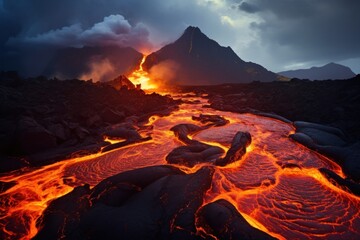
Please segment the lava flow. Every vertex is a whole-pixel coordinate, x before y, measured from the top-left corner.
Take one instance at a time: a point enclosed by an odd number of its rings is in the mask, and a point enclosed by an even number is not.
[[[279,239],[318,239],[322,238],[341,239],[354,239],[360,237],[360,198],[353,195],[335,186],[322,176],[317,168],[327,168],[342,176],[341,168],[326,157],[314,152],[295,142],[288,137],[294,130],[293,125],[273,119],[249,114],[241,114],[218,111],[201,107],[207,102],[199,97],[194,97],[170,115],[162,117],[152,117],[149,124],[154,127],[145,134],[151,134],[152,140],[127,146],[110,152],[91,155],[67,160],[36,169],[27,169],[10,173],[0,177],[0,181],[14,185],[1,194],[0,239],[30,239],[38,232],[36,221],[51,201],[71,191],[74,187],[88,183],[92,187],[104,179],[118,173],[147,166],[167,164],[165,158],[173,149],[183,145],[169,129],[180,123],[200,125],[198,121],[193,120],[192,116],[205,113],[222,116],[230,122],[225,126],[207,128],[189,136],[194,140],[219,146],[225,150],[229,148],[233,137],[237,131],[248,131],[252,137],[252,142],[241,160],[224,167],[217,167],[210,163],[197,165],[193,168],[180,167],[188,173],[192,173],[205,164],[215,169],[211,188],[207,191],[203,204],[211,203],[218,199],[224,199],[232,203],[251,225]],[[144,82],[139,81],[143,86],[152,87]],[[143,71],[140,66],[139,74]]]
[[[153,83],[151,83],[151,79],[149,76],[148,72],[143,70],[143,65],[146,60],[147,55],[144,55],[142,59],[138,69],[133,72],[132,72],[130,76],[128,76],[129,79],[133,84],[138,85],[142,88],[141,89],[147,90],[152,89],[156,89],[157,87],[158,86]]]

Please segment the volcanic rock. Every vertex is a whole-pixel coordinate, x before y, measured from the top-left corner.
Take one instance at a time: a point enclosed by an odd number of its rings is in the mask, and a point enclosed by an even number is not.
[[[304,122],[296,121],[295,120],[294,125],[296,128],[296,132],[299,132],[305,134],[311,138],[314,142],[315,143],[321,145],[338,146],[342,146],[346,145],[346,137],[345,135],[340,129],[332,127],[319,124]]]
[[[331,182],[337,186],[355,195],[360,196],[360,184],[347,179],[344,179],[332,171],[328,169],[324,168],[319,169],[319,170],[322,174],[324,176]]]
[[[246,152],[246,147],[250,145],[251,141],[251,137],[250,133],[246,132],[237,132],[234,137],[232,141],[230,149],[227,152],[225,157],[224,158],[220,158],[214,163],[218,166],[225,166],[241,159],[241,158]]]
[[[204,168],[193,174],[179,175],[172,175],[163,177],[150,184],[119,207],[114,207],[101,204],[96,204],[91,210],[87,212],[81,220],[81,229],[80,234],[83,238],[90,239],[195,239],[196,230],[195,225],[195,213],[202,203],[205,192],[210,188],[213,171],[211,168]]]
[[[266,233],[259,230],[251,226],[244,218],[236,209],[232,204],[225,200],[221,199],[206,205],[201,208],[197,214],[198,220],[197,225],[202,227],[207,233],[217,237],[217,239],[240,239],[245,240],[260,239],[264,240],[269,239],[276,239]]]
[[[79,226],[80,220],[80,216],[86,211],[90,208],[90,203],[89,199],[90,189],[88,185],[77,187],[70,193],[51,202],[51,204],[47,207],[42,216],[37,222],[37,227],[43,226],[38,233],[33,239],[58,239],[65,236],[67,238],[75,239],[79,236],[72,234],[77,230]]]
[[[135,89],[135,85],[125,76],[123,75],[121,75],[116,78],[110,81],[109,81],[105,83],[113,87],[117,90],[119,90],[124,87],[127,89]]]
[[[164,166],[156,166],[143,168],[129,171],[118,174],[110,177],[102,181],[97,185],[93,189],[90,197],[93,204],[99,203],[103,203],[109,206],[119,206],[135,193],[140,192],[144,188],[155,181],[163,177],[173,175],[180,175],[184,173],[177,168],[170,166],[162,165]]]
[[[59,123],[55,124],[52,124],[46,128],[57,138],[58,141],[63,141],[67,140],[69,134],[66,131],[63,125]]]
[[[106,122],[111,123],[117,123],[123,121],[125,117],[124,113],[118,112],[111,109],[107,107],[108,108],[105,108],[101,114],[102,119]]]
[[[304,133],[300,132],[290,135],[290,139],[291,138],[296,141],[313,150],[317,151],[322,154],[332,159],[336,162],[341,166],[344,173],[350,178],[355,181],[360,181],[360,146],[360,142],[357,142],[351,145],[345,145],[340,141],[332,133],[332,138],[330,133],[324,134],[318,128],[317,135],[315,134],[310,136]],[[319,144],[320,139],[324,145]],[[330,129],[334,130],[333,128]],[[329,139],[326,138],[329,137]]]
[[[102,148],[101,152],[106,152],[119,148],[127,146],[133,144],[148,141],[152,139],[149,135],[148,137],[146,137],[138,139],[130,139],[116,143],[109,145],[103,148]]]
[[[141,137],[139,133],[133,128],[121,127],[116,127],[118,128],[111,129],[104,132],[104,136],[108,137],[111,139],[120,139],[133,140],[137,140],[141,139]]]
[[[198,141],[190,139],[188,137],[189,134],[193,134],[200,131],[204,129],[205,128],[192,124],[179,124],[169,129],[174,132],[175,136],[181,141],[186,144],[194,144],[198,143]]]
[[[208,127],[209,126],[223,126],[229,123],[229,120],[227,120],[224,118],[218,115],[214,115],[200,114],[199,117],[195,116],[192,116],[192,119],[196,121],[199,121],[204,124],[207,123],[209,123]]]
[[[194,144],[187,146],[183,146],[176,148],[169,153],[166,157],[166,161],[171,164],[177,164],[192,167],[200,163],[205,163],[214,162],[220,155],[224,153],[224,151],[222,148],[201,143]]]
[[[18,129],[17,127],[19,145],[22,151],[26,153],[34,153],[43,150],[55,147],[56,145],[56,137],[52,135],[52,134],[33,119],[29,117],[23,117],[18,123]]]

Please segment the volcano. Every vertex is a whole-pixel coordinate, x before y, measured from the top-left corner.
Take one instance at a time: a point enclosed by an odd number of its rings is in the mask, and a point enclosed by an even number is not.
[[[173,83],[180,85],[210,85],[226,83],[245,83],[255,81],[268,82],[278,80],[278,75],[266,69],[260,65],[250,62],[246,62],[239,57],[230,47],[225,47],[221,46],[215,41],[209,38],[197,27],[190,26],[185,31],[181,37],[174,42],[149,55],[144,64],[144,69],[150,71],[156,65],[166,62],[174,62],[179,66]]]

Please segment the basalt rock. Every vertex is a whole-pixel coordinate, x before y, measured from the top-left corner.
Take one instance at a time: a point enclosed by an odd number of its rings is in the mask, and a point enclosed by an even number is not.
[[[203,228],[207,233],[217,237],[217,239],[238,239],[247,240],[260,239],[265,240],[269,239],[273,240],[274,238],[268,234],[257,229],[251,226],[244,218],[236,209],[232,204],[225,200],[221,199],[206,205],[200,209],[197,214],[198,220],[197,225]]]
[[[141,139],[141,137],[139,133],[133,128],[125,127],[116,127],[118,128],[111,129],[104,132],[104,136],[108,137],[111,139],[120,139],[133,140],[137,140]]]
[[[33,153],[52,148],[56,146],[56,137],[37,122],[33,119],[29,117],[23,117],[18,124],[18,143],[21,150],[26,153]]]
[[[143,138],[137,139],[133,139],[125,140],[125,141],[112,144],[109,145],[105,147],[100,151],[102,152],[106,152],[119,148],[127,146],[133,144],[148,141],[152,139],[151,137],[145,137]]]
[[[75,239],[79,237],[76,233],[80,223],[80,216],[86,211],[90,208],[90,203],[89,199],[90,189],[88,185],[84,185],[86,186],[77,187],[70,193],[51,202],[51,204],[47,207],[42,216],[38,221],[37,224],[38,227],[42,226],[40,231],[38,233],[34,238],[39,240],[42,239],[58,239],[66,236],[66,238]]]
[[[341,130],[334,128],[317,124],[305,123],[297,124],[297,133],[290,135],[290,138],[313,150],[318,152],[330,158],[336,162],[341,166],[343,171],[348,177],[357,182],[360,182],[360,163],[359,159],[360,155],[360,142],[355,143],[350,145],[346,144],[344,139],[345,137]]]
[[[91,197],[92,204],[102,203],[111,206],[120,206],[124,202],[130,197],[136,193],[140,192],[144,188],[155,181],[163,177],[173,175],[180,175],[184,173],[177,168],[170,166],[163,165],[165,166],[156,166],[143,168],[129,171],[118,174],[110,177],[102,181],[92,189]]]
[[[192,118],[193,120],[198,121],[204,124],[209,124],[206,126],[223,126],[229,123],[229,120],[227,120],[224,118],[218,115],[213,115],[201,114],[197,117],[198,116],[192,116]]]
[[[169,153],[166,157],[166,161],[171,164],[177,164],[192,167],[200,163],[205,163],[214,162],[220,155],[224,153],[224,151],[222,148],[201,143],[197,143],[199,144],[195,144],[187,146],[183,146],[176,148]]]
[[[237,132],[234,137],[232,141],[230,149],[227,152],[225,157],[224,158],[220,158],[214,163],[218,166],[225,166],[241,159],[241,158],[246,152],[246,147],[250,145],[251,143],[251,137],[250,133],[246,132]]]
[[[186,144],[190,145],[191,144],[195,144],[199,142],[188,138],[189,133],[190,134],[193,134],[200,131],[204,129],[205,128],[192,124],[179,124],[169,129],[174,132],[175,136],[181,141]]]
[[[319,171],[331,182],[335,185],[355,195],[360,196],[360,184],[354,182],[348,179],[344,179],[332,171],[328,169],[324,168],[320,168]]]
[[[101,117],[105,122],[112,123],[118,123],[124,120],[125,118],[125,117],[124,113],[115,111],[109,108],[105,108],[102,113],[101,116]]]
[[[83,238],[88,239],[197,239],[195,223],[195,214],[202,203],[205,192],[210,188],[213,171],[211,168],[204,168],[193,174],[178,174],[165,176],[153,182],[127,200],[121,206],[115,207],[102,204],[95,204],[81,219],[79,235]]]

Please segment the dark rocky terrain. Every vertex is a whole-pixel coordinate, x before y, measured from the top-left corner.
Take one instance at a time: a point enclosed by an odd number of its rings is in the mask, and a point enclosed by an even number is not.
[[[0,76],[0,166],[0,172],[7,171],[30,165],[41,165],[65,158],[69,153],[99,151],[100,147],[108,144],[103,141],[103,136],[112,125],[124,123],[127,127],[119,133],[124,138],[132,137],[132,129],[142,122],[146,122],[148,117],[153,114],[167,114],[177,103],[170,98],[161,96],[157,94],[145,94],[142,90],[138,90],[124,77],[117,78],[107,83],[94,83],[90,81],[70,80],[63,81],[41,77],[32,79],[22,79],[14,72],[3,72]],[[139,136],[131,138],[131,142],[140,140]]]
[[[216,109],[237,112],[254,112],[273,113],[293,121],[304,121],[324,124],[342,129],[346,134],[350,141],[355,141],[360,140],[360,74],[355,77],[347,80],[337,81],[306,81],[297,79],[293,79],[288,82],[275,82],[267,83],[255,82],[247,84],[227,84],[215,86],[189,86],[180,88],[185,92],[192,91],[209,94],[209,106]]]
[[[202,206],[205,193],[210,188],[214,169],[210,167],[204,167],[192,174],[187,174],[172,166],[154,166],[121,173],[106,179],[91,189],[87,186],[76,187],[72,192],[53,201],[36,224],[44,225],[34,239],[56,239],[65,236],[69,239],[182,239],[275,239],[266,233],[252,227],[242,216],[233,205],[225,200],[221,200]],[[212,233],[212,235],[201,234],[200,228]]]
[[[355,77],[356,75],[350,68],[339,64],[334,63],[330,63],[320,67],[313,67],[308,69],[304,69],[292,70],[280,72],[277,74],[290,78],[297,78],[301,79],[318,80],[341,79],[347,79]]]
[[[244,83],[254,81],[261,81],[265,82],[277,80],[278,76],[274,73],[265,69],[261,65],[250,62],[246,62],[236,55],[236,53],[229,47],[222,47],[215,41],[209,38],[196,27],[188,27],[180,38],[173,43],[165,46],[158,51],[153,53],[148,56],[144,64],[144,69],[148,70],[159,64],[169,64],[174,63],[178,68],[176,74],[176,78],[169,83],[174,85],[202,85],[228,83]]]

